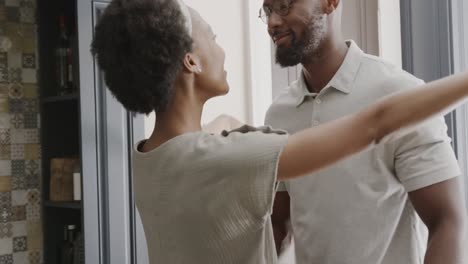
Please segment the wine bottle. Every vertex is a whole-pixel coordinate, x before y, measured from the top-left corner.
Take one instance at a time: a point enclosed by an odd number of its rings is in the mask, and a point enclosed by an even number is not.
[[[72,90],[73,84],[72,54],[70,46],[70,39],[67,30],[66,23],[66,19],[63,15],[59,17],[59,37],[57,46],[56,51],[56,68],[57,74],[58,94],[61,95],[68,94]]]
[[[62,247],[62,251],[61,264],[73,264],[74,262],[74,235],[76,227],[76,226],[72,225],[68,225],[67,227],[66,225],[66,239],[63,244]]]
[[[74,242],[74,260],[73,264],[84,264],[84,244],[83,235],[81,232],[77,232],[76,234],[76,238]]]

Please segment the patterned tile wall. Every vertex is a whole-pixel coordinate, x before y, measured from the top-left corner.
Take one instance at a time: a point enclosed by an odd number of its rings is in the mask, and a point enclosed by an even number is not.
[[[42,263],[42,229],[40,209],[40,159],[41,147],[39,143],[39,111],[37,73],[35,0],[0,0],[0,264],[37,264]]]

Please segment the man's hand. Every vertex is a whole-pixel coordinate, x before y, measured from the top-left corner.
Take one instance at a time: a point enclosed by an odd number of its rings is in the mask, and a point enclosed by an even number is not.
[[[277,129],[273,129],[272,127],[268,126],[255,127],[253,126],[248,125],[244,125],[230,131],[226,130],[225,129],[222,133],[223,136],[227,136],[232,133],[244,133],[244,134],[252,132],[261,132],[265,134],[271,134],[286,135],[287,133],[286,131]]]
[[[203,131],[213,134],[221,134],[222,131],[227,130],[231,130],[235,128],[237,128],[243,125],[240,121],[233,117],[228,115],[223,114],[214,119],[214,120],[203,126]]]

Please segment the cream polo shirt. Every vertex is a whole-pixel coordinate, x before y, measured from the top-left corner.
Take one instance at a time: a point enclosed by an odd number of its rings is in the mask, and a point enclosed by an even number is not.
[[[375,145],[356,155],[307,177],[286,182],[285,187],[291,198],[291,215],[296,251],[297,264],[341,264],[410,264],[423,263],[427,238],[427,230],[410,203],[407,193],[460,175],[461,173],[452,149],[443,117],[438,117],[405,132],[395,134],[379,145]],[[360,110],[384,96],[422,84],[422,81],[377,57],[364,54],[354,42],[348,42],[349,49],[342,65],[327,87],[318,94],[312,94],[308,92],[303,78],[293,83],[279,95],[268,111],[266,118],[266,124],[292,133],[327,122]]]
[[[287,140],[287,135],[265,134],[275,132],[267,129],[263,132],[253,132],[249,133],[233,132],[217,136],[202,132],[189,133],[174,138],[150,152],[144,153],[134,149],[134,183],[136,204],[140,213],[146,237],[150,264],[276,264],[277,259],[272,230],[271,215],[276,184],[277,170],[280,153]]]

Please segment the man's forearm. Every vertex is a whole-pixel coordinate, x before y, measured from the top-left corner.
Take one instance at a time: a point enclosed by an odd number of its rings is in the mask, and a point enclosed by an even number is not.
[[[425,264],[467,264],[468,260],[466,255],[467,241],[466,223],[455,223],[447,221],[440,224],[432,230],[430,230],[430,235],[427,252],[425,258]]]

